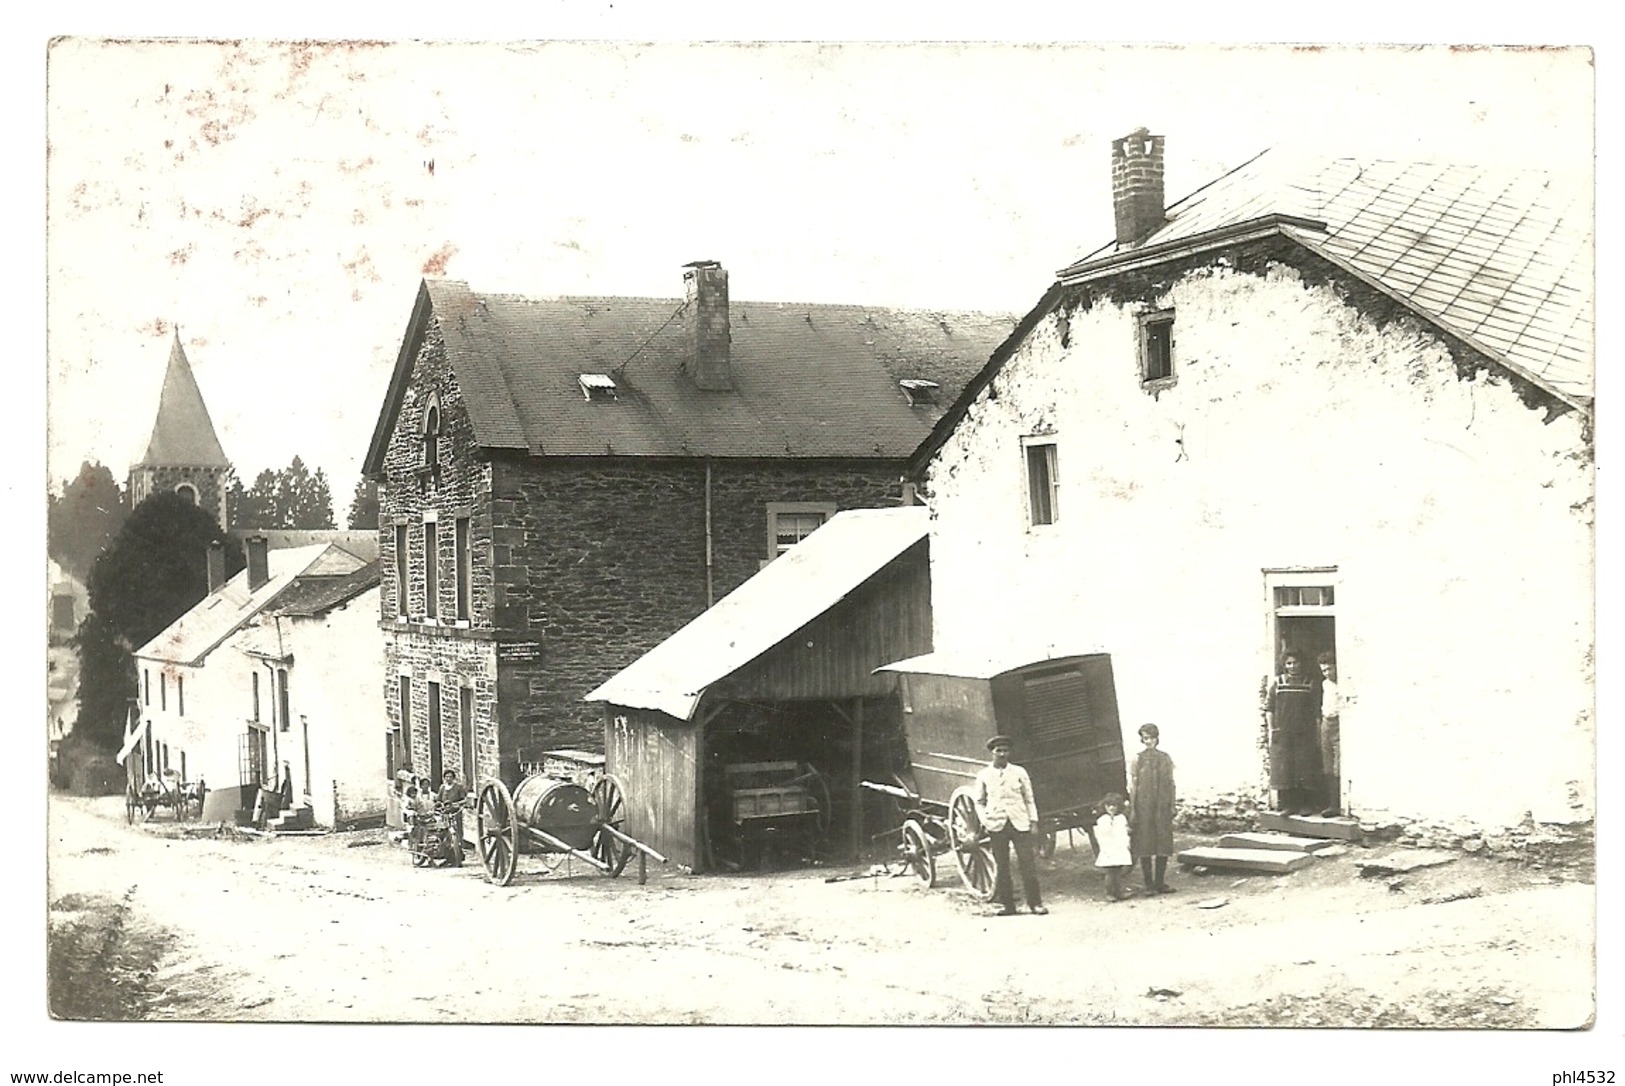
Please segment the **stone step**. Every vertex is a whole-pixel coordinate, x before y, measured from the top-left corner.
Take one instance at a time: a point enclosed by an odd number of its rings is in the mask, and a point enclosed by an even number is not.
[[[1362,838],[1358,821],[1350,818],[1283,814],[1278,812],[1266,812],[1258,816],[1259,829],[1277,831],[1297,836],[1357,842]]]
[[[1336,841],[1326,838],[1308,837],[1279,833],[1248,832],[1222,835],[1218,843],[1219,848],[1265,849],[1314,853],[1335,845]]]
[[[1275,849],[1231,848],[1205,846],[1183,850],[1175,857],[1181,866],[1201,866],[1218,869],[1266,873],[1287,873],[1311,864],[1315,858],[1310,853]]]

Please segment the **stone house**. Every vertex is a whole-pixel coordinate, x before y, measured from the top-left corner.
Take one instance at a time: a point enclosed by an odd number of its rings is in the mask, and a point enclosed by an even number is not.
[[[471,781],[498,774],[512,784],[550,748],[602,749],[602,720],[583,696],[692,619],[840,509],[900,505],[904,464],[952,398],[1014,325],[1011,318],[873,307],[729,301],[728,273],[712,261],[684,269],[685,298],[539,298],[477,293],[459,281],[422,283],[363,469],[381,484],[383,693],[392,727],[390,772],[403,765],[436,776],[449,766]]]
[[[1435,163],[1293,159],[1272,150],[1168,207],[1162,189],[1164,140],[1140,130],[1112,147],[1116,239],[1065,269],[923,443],[911,468],[934,514],[931,549],[936,647],[943,651],[1093,643],[1113,653],[1125,731],[1158,722],[1186,805],[1218,810],[1272,804],[1260,691],[1286,651],[1300,654],[1313,681],[1319,653],[1333,652],[1341,689],[1340,762],[1324,796],[1362,820],[1408,823],[1457,837],[1535,822],[1583,823],[1594,810],[1592,294],[1589,193],[1567,191],[1558,177]]]
[[[188,781],[204,780],[211,791],[210,818],[250,814],[260,787],[275,788],[284,773],[292,780],[294,803],[281,825],[345,826],[383,816],[385,799],[376,753],[384,718],[375,693],[356,676],[376,674],[382,666],[382,645],[377,633],[379,567],[331,543],[270,550],[262,536],[247,539],[247,568],[226,581],[223,546],[216,544],[209,554],[210,593],[135,654],[140,722],[130,753],[149,775],[172,770]]]

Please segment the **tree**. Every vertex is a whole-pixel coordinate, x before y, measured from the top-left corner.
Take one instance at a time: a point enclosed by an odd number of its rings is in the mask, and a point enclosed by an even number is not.
[[[363,475],[359,480],[348,512],[347,528],[374,531],[379,529],[380,501],[377,481]]]
[[[225,541],[227,577],[244,568],[241,547],[226,537],[211,515],[173,492],[155,494],[135,509],[107,550],[94,562],[88,581],[91,610],[81,624],[76,639],[80,657],[79,715],[75,730],[103,747],[116,747],[121,739],[128,698],[135,696],[135,671],[130,653],[151,640],[207,594],[207,551],[211,541]]]
[[[297,454],[288,466],[278,471],[262,470],[246,490],[235,479],[228,493],[229,520],[235,527],[274,529],[334,529],[333,508],[330,487],[324,472],[318,468],[313,475]]]
[[[48,499],[48,554],[69,572],[82,580],[87,577],[94,562],[118,533],[129,514],[124,494],[108,468],[97,462],[85,461],[75,479],[64,483],[61,496],[51,495]]]

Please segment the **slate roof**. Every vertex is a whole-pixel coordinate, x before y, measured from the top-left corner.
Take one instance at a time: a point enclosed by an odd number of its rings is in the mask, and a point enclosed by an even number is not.
[[[137,466],[184,466],[229,467],[229,463],[219,442],[204,402],[177,334],[172,346],[161,391],[158,410],[145,454]]]
[[[700,391],[681,369],[688,349],[685,306],[678,298],[580,297],[540,298],[472,292],[464,282],[430,279],[424,283],[412,324],[437,317],[479,444],[484,448],[524,450],[536,455],[800,458],[907,457],[1014,325],[1013,316],[859,306],[731,301],[730,308],[732,391]],[[364,469],[379,472],[420,333],[409,331]],[[937,403],[912,407],[898,382],[906,378],[928,379],[943,386]],[[609,374],[618,386],[614,398],[584,397],[579,377],[591,373]]]
[[[1592,218],[1588,191],[1538,170],[1511,171],[1441,163],[1302,158],[1271,150],[1166,209],[1168,222],[1134,246],[1107,245],[1060,272],[1066,282],[1097,278],[1141,256],[1196,243],[1205,236],[1276,216],[1290,217],[1279,226],[1292,239],[1371,282],[1490,357],[1570,401],[1589,401],[1594,395]]]
[[[661,711],[679,720],[690,720],[706,688],[750,663],[838,603],[882,568],[929,534],[930,513],[923,505],[898,508],[842,511],[700,615],[590,693],[583,700]]]
[[[329,544],[267,552],[269,580],[257,589],[249,590],[247,569],[240,572],[219,589],[204,598],[153,639],[135,651],[135,657],[196,667],[224,640],[265,609],[301,575],[314,568],[340,573],[361,567],[361,560]]]
[[[351,572],[338,574],[302,575],[271,601],[266,609],[275,613],[300,616],[313,616],[320,615],[353,599],[381,583],[380,563],[375,560]]]
[[[266,537],[268,550],[272,551],[321,544],[333,544],[365,562],[378,558],[379,551],[378,532],[374,530],[333,530],[266,529],[233,527],[229,533],[240,540],[245,540],[252,535]]]

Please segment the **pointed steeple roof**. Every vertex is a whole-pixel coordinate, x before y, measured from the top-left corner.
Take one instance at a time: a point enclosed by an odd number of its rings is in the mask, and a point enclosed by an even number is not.
[[[217,437],[203,399],[176,331],[160,397],[158,411],[146,452],[141,462],[144,466],[179,465],[213,467],[230,467],[229,462]]]

